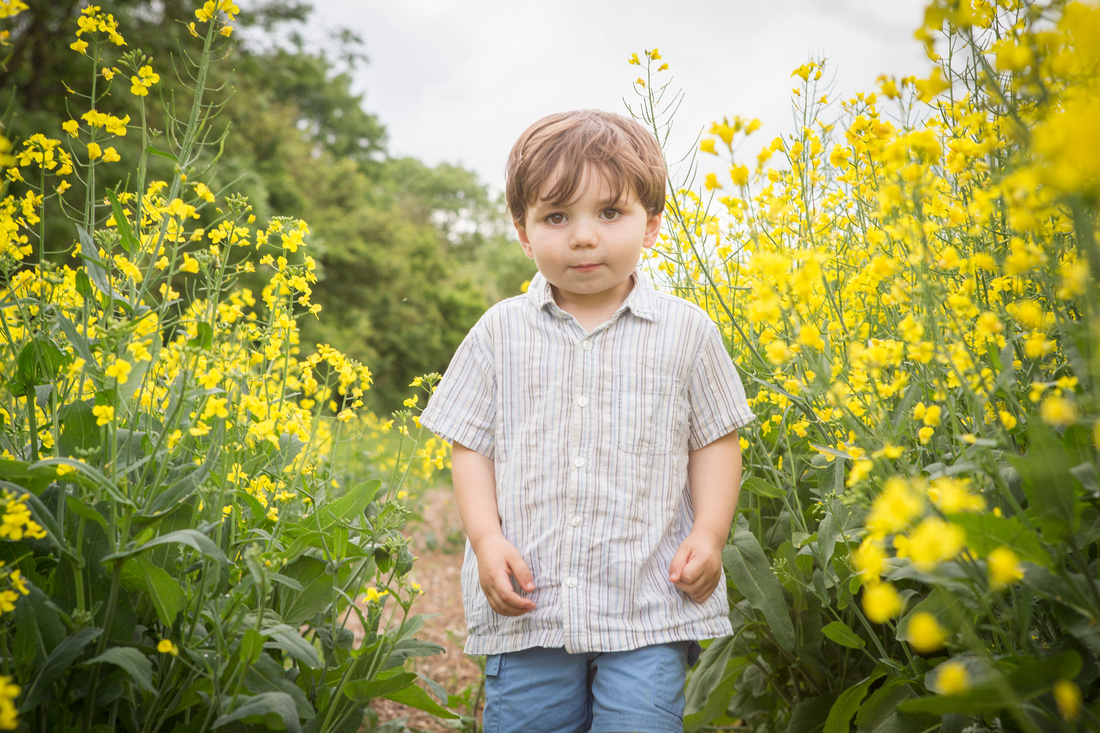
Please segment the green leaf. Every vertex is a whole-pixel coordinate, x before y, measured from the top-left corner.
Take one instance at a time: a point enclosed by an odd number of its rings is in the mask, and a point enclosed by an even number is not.
[[[736,528],[731,543],[725,547],[722,554],[724,566],[727,574],[739,592],[749,601],[752,606],[763,614],[771,633],[782,648],[792,652],[796,644],[794,628],[782,588],[757,539],[752,533],[744,516],[738,516]]]
[[[113,500],[125,506],[134,507],[133,502],[123,495],[116,485],[97,469],[84,462],[69,458],[46,458],[31,465],[30,469],[49,466],[65,465],[76,469],[77,473],[70,475],[74,477],[81,475],[90,479],[94,484],[107,492]]]
[[[152,602],[161,623],[167,627],[172,627],[177,616],[186,606],[186,596],[178,580],[143,556],[129,558],[123,563],[121,580],[125,585],[145,592]]]
[[[178,158],[174,154],[159,149],[151,145],[150,145],[145,148],[146,153],[162,157],[174,162],[178,162]]]
[[[1043,532],[1044,540],[1051,543],[1066,542],[1077,531],[1082,505],[1077,499],[1076,483],[1069,469],[1081,462],[1069,453],[1053,431],[1035,415],[1029,422],[1028,435],[1028,450],[1025,456],[1009,456],[1009,460],[1023,477],[1023,488],[1028,500],[1028,510],[1036,519]]]
[[[138,250],[138,243],[134,235],[129,221],[115,191],[108,189],[106,193],[111,205],[113,216],[117,231],[120,235],[120,243],[127,253],[132,253]]]
[[[273,627],[263,629],[261,633],[271,638],[266,646],[273,646],[283,651],[293,659],[315,669],[320,668],[322,664],[315,648],[305,639],[301,635],[297,629],[285,624],[281,624]]]
[[[373,680],[358,680],[350,682],[344,687],[344,694],[357,703],[362,704],[379,697],[389,697],[393,693],[413,684],[417,678],[416,674],[404,671],[400,666],[382,672]]]
[[[189,346],[193,346],[205,351],[209,351],[212,348],[214,331],[212,325],[204,321],[198,321],[194,323],[197,332],[195,336],[188,341]]]
[[[304,691],[295,685],[282,665],[270,656],[260,653],[254,662],[248,667],[245,678],[245,688],[254,695],[266,692],[281,692],[290,696],[295,703],[299,719],[312,720],[315,716],[315,711]],[[258,632],[250,630],[258,636]]]
[[[744,480],[741,486],[742,490],[746,490],[756,495],[768,498],[785,498],[786,492],[762,479],[757,477],[751,477]]]
[[[383,696],[388,699],[429,713],[439,718],[446,719],[457,719],[459,716],[442,707],[423,689],[415,684],[411,684],[392,693]]]
[[[50,653],[39,667],[33,680],[28,687],[20,704],[20,710],[27,711],[34,709],[49,692],[49,688],[71,668],[78,657],[83,653],[85,648],[102,634],[102,629],[86,627],[63,639]]]
[[[90,233],[82,227],[77,226],[78,238],[81,246],[78,255],[84,260],[84,270],[102,294],[123,305],[132,312],[133,307],[129,300],[115,290],[111,285],[103,262],[99,256],[99,251]]]
[[[246,665],[251,665],[259,659],[262,653],[264,644],[264,637],[260,632],[253,628],[249,628],[243,634],[238,651],[241,659]]]
[[[170,544],[180,544],[191,548],[208,558],[217,562],[223,567],[228,565],[228,560],[220,548],[208,537],[195,529],[183,529],[159,536],[139,546],[105,556],[102,562],[124,559],[137,556],[155,547]]]
[[[381,480],[373,479],[351,488],[342,496],[319,507],[313,515],[316,528],[323,531],[336,522],[350,522],[352,518],[361,516],[369,503],[375,498],[381,486]]]
[[[270,691],[251,696],[238,696],[233,700],[228,699],[224,700],[226,707],[235,701],[238,705],[232,712],[221,716],[214,721],[213,727],[217,729],[235,721],[253,722],[246,719],[254,718],[256,723],[261,723],[271,729],[279,730],[284,729],[291,733],[302,733],[295,702],[288,693],[277,691]]]
[[[848,733],[850,729],[850,724],[868,690],[873,683],[886,674],[884,669],[876,669],[870,676],[841,693],[831,708],[824,727],[824,733]]]
[[[862,649],[867,643],[860,637],[848,626],[840,621],[835,621],[822,628],[823,634],[832,641],[842,646],[853,649]]]
[[[129,647],[111,647],[98,656],[84,663],[86,667],[99,663],[108,663],[119,667],[126,671],[135,682],[145,691],[153,694],[157,692],[152,683],[152,664],[148,657],[135,648]]]
[[[97,419],[93,413],[93,403],[90,399],[64,405],[59,411],[59,419],[61,428],[59,449],[61,454],[66,455],[90,454],[101,446],[103,431],[97,424]]]
[[[954,713],[969,715],[985,715],[1009,708],[1016,708],[1025,702],[1048,692],[1058,679],[1073,679],[1081,669],[1081,657],[1076,651],[1068,650],[1045,659],[1022,657],[1011,671],[975,685],[960,693],[951,695],[935,695],[904,701],[897,706],[899,711],[911,713],[929,713],[935,715]]]
[[[993,550],[1004,545],[1013,550],[1019,559],[1053,569],[1054,562],[1049,553],[1043,550],[1036,533],[1027,527],[1020,517],[998,517],[990,512],[953,514],[949,518],[951,522],[965,530],[968,548],[980,557],[986,557]]]

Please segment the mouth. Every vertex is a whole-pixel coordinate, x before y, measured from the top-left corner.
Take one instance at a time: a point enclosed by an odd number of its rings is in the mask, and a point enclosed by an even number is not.
[[[571,269],[578,272],[590,272],[594,271],[601,266],[597,263],[591,264],[584,264],[572,266]]]

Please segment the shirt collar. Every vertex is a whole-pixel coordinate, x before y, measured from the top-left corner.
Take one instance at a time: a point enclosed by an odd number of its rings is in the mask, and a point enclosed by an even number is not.
[[[631,276],[634,281],[634,286],[617,313],[627,308],[636,316],[643,319],[653,321],[659,320],[659,313],[657,293],[648,277],[639,270],[635,270]],[[526,295],[529,301],[539,310],[550,308],[552,313],[563,313],[554,300],[550,283],[540,273],[536,273],[530,282]]]

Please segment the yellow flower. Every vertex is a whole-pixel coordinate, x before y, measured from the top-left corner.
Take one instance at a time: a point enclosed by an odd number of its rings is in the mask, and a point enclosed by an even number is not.
[[[882,493],[874,499],[866,522],[866,526],[872,537],[880,538],[906,529],[914,518],[924,510],[924,499],[914,491],[906,480],[896,476],[886,480]]]
[[[112,146],[107,148],[103,151],[103,162],[117,162],[121,160],[120,156],[116,149]]]
[[[923,445],[927,444],[932,439],[934,432],[934,428],[925,426],[918,431],[918,436],[919,442]]]
[[[92,142],[87,145],[88,158],[93,160],[99,158],[102,154],[102,150],[99,144]]]
[[[861,543],[852,556],[854,567],[859,574],[865,574],[870,577],[876,579],[880,577],[885,567],[886,554],[880,542],[867,536]]]
[[[1016,554],[1009,547],[1003,546],[991,551],[987,558],[987,562],[991,586],[998,590],[1021,580],[1024,576],[1023,568]]]
[[[105,405],[97,405],[92,408],[93,415],[97,418],[97,425],[102,426],[110,424],[114,420],[115,410],[113,406]]]
[[[715,141],[712,137],[701,140],[699,148],[701,152],[712,154],[717,154],[715,148]]]
[[[78,40],[70,44],[70,48],[82,54],[86,55],[86,50],[88,46],[87,42],[79,38]]]
[[[960,693],[968,689],[970,685],[970,677],[965,665],[955,660],[950,660],[937,667],[934,681],[930,686],[938,693],[944,695],[951,695]]]
[[[120,385],[126,382],[132,369],[131,364],[124,360],[118,359],[105,369],[105,374],[109,377],[115,378]]]
[[[414,394],[413,396],[404,400],[404,405],[407,407],[412,408],[416,406],[418,402],[419,394]]]
[[[1072,723],[1078,719],[1082,704],[1082,694],[1080,688],[1075,682],[1065,679],[1061,679],[1055,682],[1052,690],[1059,712],[1063,719]]]
[[[169,654],[173,656],[178,656],[179,652],[179,648],[175,643],[168,639],[163,639],[158,642],[157,651],[163,654]]]
[[[704,185],[707,190],[714,190],[722,187],[715,173],[707,173],[705,180]]]
[[[882,582],[874,582],[866,585],[863,592],[862,605],[867,618],[874,623],[884,623],[899,614],[903,608],[903,602],[899,594],[891,584]]]
[[[909,557],[918,569],[924,571],[933,570],[939,563],[953,559],[963,549],[966,539],[965,531],[957,525],[945,521],[938,517],[927,517],[915,528],[909,538],[895,537],[895,544],[899,557]]]
[[[70,119],[61,125],[64,131],[74,138],[78,136],[79,128],[79,123],[75,120]]]
[[[379,591],[376,587],[371,587],[366,590],[366,602],[372,604],[379,603],[382,598],[388,594],[388,590]]]
[[[1079,416],[1079,412],[1075,403],[1064,397],[1055,395],[1043,400],[1040,406],[1040,417],[1046,424],[1057,426],[1067,426],[1076,422]]]
[[[921,653],[929,653],[942,648],[947,638],[947,632],[941,627],[936,618],[932,614],[923,611],[914,613],[910,616],[907,624],[906,631],[910,645],[917,651]]]

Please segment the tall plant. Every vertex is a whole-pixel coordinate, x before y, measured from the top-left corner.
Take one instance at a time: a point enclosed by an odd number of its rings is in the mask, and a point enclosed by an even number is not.
[[[422,622],[410,609],[419,589],[408,577],[413,564],[402,529],[407,512],[397,497],[409,456],[380,479],[341,459],[376,420],[359,412],[371,372],[325,344],[306,357],[298,349],[298,319],[320,310],[310,299],[314,267],[306,222],[286,217],[258,225],[246,199],[206,186],[219,142],[211,127],[218,104],[206,82],[211,64],[228,54],[237,7],[231,0],[209,0],[185,23],[196,40],[172,65],[159,66],[126,43],[112,14],[93,4],[80,11],[71,48],[86,57],[91,81],[87,97],[71,91],[71,118],[16,145],[0,137],[4,178],[0,218],[0,729],[168,731],[245,730],[358,731],[372,699],[385,697],[448,716],[405,667],[406,660],[441,650],[414,637]],[[190,99],[169,99],[160,112],[164,131],[150,125],[161,72],[192,80]],[[133,94],[141,100],[140,119],[111,115],[112,95]],[[45,219],[57,215],[71,219],[71,242],[47,241]],[[139,159],[123,161],[113,143],[121,136],[141,136]],[[237,276],[258,269],[267,277],[260,294],[237,285]],[[421,448],[416,469],[444,461],[439,449]],[[148,162],[154,157],[172,166],[168,179],[152,179]],[[47,252],[70,248],[73,264],[51,265]],[[411,408],[400,416],[410,441],[419,438]],[[5,18],[26,6],[4,2]],[[107,198],[99,200],[97,182],[107,182]]]
[[[736,117],[714,124],[699,146],[704,162],[725,158],[729,174],[710,172],[700,187],[680,186],[669,199],[669,230],[652,265],[668,286],[704,307],[719,323],[746,378],[758,422],[744,433],[747,472],[740,511],[725,555],[735,634],[710,645],[688,685],[688,727],[694,729],[742,720],[753,730],[1094,730],[1100,727],[1100,513],[1100,249],[1097,245],[1100,160],[1093,130],[1100,119],[1100,11],[1093,3],[932,0],[918,33],[934,65],[924,78],[880,78],[879,90],[835,103],[822,86],[824,61],[812,61],[795,70],[798,131],[768,143],[753,160],[742,158],[743,142],[759,125]],[[650,51],[641,64],[642,115],[660,135],[665,112],[659,55]]]

